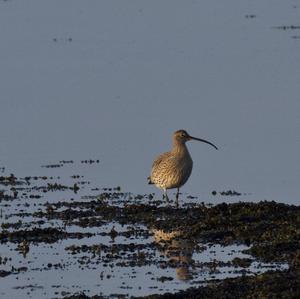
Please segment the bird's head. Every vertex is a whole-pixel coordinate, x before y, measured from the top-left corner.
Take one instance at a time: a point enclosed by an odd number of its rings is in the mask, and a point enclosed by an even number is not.
[[[184,143],[190,140],[190,137],[188,133],[184,130],[179,130],[175,132],[174,131],[173,138],[173,139],[181,143]]]
[[[218,149],[214,144],[206,140],[190,136],[185,130],[179,130],[175,132],[174,131],[173,138],[174,142],[177,143],[183,143],[183,144],[190,140],[195,140],[200,141],[206,143],[210,145],[216,149]]]

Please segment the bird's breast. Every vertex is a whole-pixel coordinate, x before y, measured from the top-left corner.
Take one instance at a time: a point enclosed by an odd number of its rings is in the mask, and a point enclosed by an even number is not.
[[[190,156],[188,154],[188,157],[183,158],[185,159],[179,159],[176,168],[178,169],[174,171],[174,181],[176,181],[176,185],[175,187],[177,188],[185,184],[191,174],[193,166],[193,162]]]
[[[162,189],[167,189],[178,188],[185,184],[189,177],[192,171],[193,162],[188,152],[186,155],[179,155],[169,154],[169,156],[164,159],[155,167],[152,172],[151,179],[155,184],[158,187]]]

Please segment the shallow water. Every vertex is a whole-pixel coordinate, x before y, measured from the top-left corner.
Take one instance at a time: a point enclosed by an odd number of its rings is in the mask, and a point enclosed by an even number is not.
[[[176,268],[169,268],[163,269],[156,265],[128,267],[121,267],[115,266],[119,259],[107,266],[100,262],[101,258],[94,257],[90,254],[80,254],[73,256],[64,251],[65,247],[75,242],[67,240],[54,245],[45,245],[31,246],[26,258],[14,251],[15,245],[1,247],[1,252],[7,257],[11,257],[14,262],[8,262],[7,269],[11,266],[20,267],[25,264],[28,268],[26,272],[9,276],[1,279],[0,295],[6,298],[23,298],[27,296],[31,298],[38,298],[45,297],[50,298],[61,297],[66,294],[82,291],[89,295],[100,294],[106,295],[117,294],[142,295],[157,293],[172,292],[194,286],[204,285],[209,279],[219,279],[238,276],[244,273],[261,273],[269,269],[280,268],[284,270],[284,266],[265,264],[258,266],[254,263],[251,269],[236,268],[223,266],[212,270],[207,266],[201,264],[216,259],[220,261],[229,261],[238,256],[249,257],[240,253],[244,246],[231,246],[225,247],[213,246],[200,253],[192,255],[194,266],[190,268],[186,265]],[[159,261],[166,259],[157,253],[153,253]],[[87,240],[80,240],[86,244],[91,242]]]
[[[175,229],[167,232],[137,223],[129,224],[106,220],[100,216],[83,216],[84,211],[91,213],[93,209],[83,206],[96,198],[106,201],[109,205],[124,207],[129,204],[154,203],[155,198],[149,200],[148,196],[123,193],[119,188],[102,188],[95,182],[80,174],[83,170],[101,167],[98,163],[88,165],[75,162],[61,165],[70,176],[58,175],[57,168],[40,168],[41,173],[40,177],[16,179],[13,184],[1,182],[2,190],[6,196],[0,201],[2,232],[36,231],[30,239],[21,236],[2,241],[0,245],[1,257],[1,271],[12,272],[7,276],[1,278],[0,295],[4,297],[19,298],[59,298],[79,291],[89,295],[100,294],[113,297],[113,294],[122,294],[128,296],[138,296],[156,293],[175,292],[189,287],[202,285],[211,280],[265,272],[270,269],[287,269],[287,264],[259,263],[249,255],[241,252],[249,247],[238,244],[223,246],[211,243],[202,244],[183,238],[180,231]],[[38,239],[37,229],[58,229],[69,234],[63,237],[43,235]],[[48,186],[73,186],[75,182],[80,188],[77,192],[63,188],[53,190]],[[249,265],[242,267],[233,263],[236,257],[250,259]],[[72,213],[79,212],[78,218],[67,216],[70,203]],[[15,190],[19,191],[16,198],[8,197]],[[21,249],[24,240],[27,240],[28,249]],[[74,179],[74,168],[78,168]],[[160,205],[166,205],[163,201]]]
[[[13,259],[0,267],[1,271],[26,266],[28,270],[1,278],[0,295],[15,298],[61,297],[68,292],[84,291],[88,294],[105,294],[118,293],[136,295],[173,291],[201,284],[207,279],[222,278],[241,274],[238,270],[225,266],[213,273],[201,262],[215,259],[221,261],[244,255],[239,251],[245,248],[240,245],[223,248],[210,244],[182,245],[191,265],[180,268],[160,267],[158,261],[170,261],[168,249],[160,253],[152,228],[140,225],[129,228],[117,222],[105,222],[93,227],[84,227],[73,221],[38,216],[38,212],[45,212],[48,202],[50,206],[62,202],[90,201],[97,200],[104,187],[121,187],[122,197],[110,199],[112,204],[122,206],[131,203],[149,203],[154,194],[154,200],[161,200],[161,192],[146,184],[153,158],[170,147],[172,131],[183,128],[192,135],[209,140],[219,146],[219,151],[195,142],[188,145],[194,161],[193,175],[182,189],[180,204],[271,200],[298,205],[300,194],[299,182],[300,172],[299,154],[300,106],[299,96],[300,56],[299,2],[292,0],[270,2],[265,0],[247,1],[193,1],[186,3],[179,1],[99,1],[67,0],[63,1],[12,0],[0,2],[0,128],[0,175],[7,176],[12,173],[24,183],[15,187],[19,193],[14,200],[2,200],[0,224],[22,222],[20,228],[49,227],[60,228],[69,233],[93,233],[92,237],[58,240],[51,244],[31,243],[26,257],[16,251],[18,243],[5,243],[0,245],[1,256]],[[153,244],[145,249],[152,261],[150,265],[138,267],[104,267],[102,262],[85,253],[91,261],[88,268],[80,269],[81,253],[72,255],[65,247],[84,244],[130,244]],[[80,189],[44,191],[48,184],[58,183],[73,189],[75,182]],[[134,230],[140,233],[136,236],[116,235],[114,242],[108,233],[114,228],[118,232]],[[256,272],[273,265],[257,265],[255,261],[245,271]],[[66,265],[64,269],[46,266],[50,262]],[[241,195],[227,196],[220,193],[230,189]],[[12,195],[11,186],[0,188],[7,195]],[[26,185],[27,176],[39,176]],[[60,167],[41,167],[50,164]]]

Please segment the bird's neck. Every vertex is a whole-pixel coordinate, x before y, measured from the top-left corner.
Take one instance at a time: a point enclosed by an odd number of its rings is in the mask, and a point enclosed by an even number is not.
[[[185,143],[180,142],[176,140],[174,140],[173,143],[172,152],[176,154],[177,155],[189,155],[189,152],[187,147]]]

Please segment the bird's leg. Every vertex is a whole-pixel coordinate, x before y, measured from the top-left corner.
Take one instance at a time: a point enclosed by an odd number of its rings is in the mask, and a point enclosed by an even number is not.
[[[166,202],[169,203],[169,199],[167,193],[167,189],[164,189],[164,191],[163,198],[166,199]]]
[[[179,188],[177,188],[176,199],[176,207],[180,206],[179,205]]]

